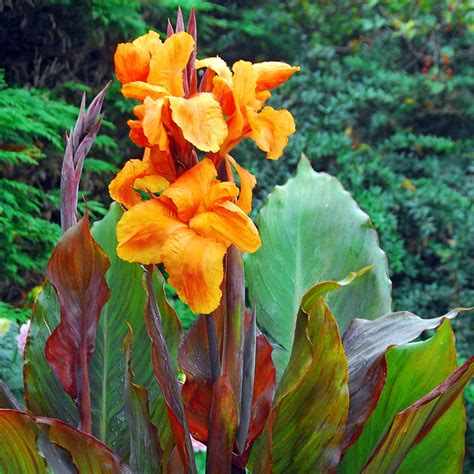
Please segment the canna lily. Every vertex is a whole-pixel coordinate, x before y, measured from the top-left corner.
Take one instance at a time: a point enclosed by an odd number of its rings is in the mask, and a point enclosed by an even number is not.
[[[256,227],[243,209],[249,209],[252,181],[242,168],[236,168],[241,176],[242,192],[233,182],[222,182],[216,179],[217,171],[211,160],[206,158],[183,174],[163,191],[161,195],[134,205],[124,214],[117,227],[118,255],[124,260],[146,264],[163,263],[169,275],[169,282],[176,290],[179,296],[193,311],[208,314],[218,307],[221,297],[220,285],[223,279],[223,259],[227,249],[232,243],[243,251],[254,252],[260,247],[260,238]],[[237,203],[232,202],[238,197]]]
[[[210,92],[197,93],[189,90],[188,81],[184,81],[186,68],[194,53],[195,42],[192,36],[184,31],[172,35],[162,43],[157,33],[151,31],[132,42],[118,45],[115,55],[115,67],[117,76],[122,83],[122,92],[125,97],[136,99],[143,103],[134,108],[138,120],[128,121],[131,128],[130,136],[137,144],[148,147],[157,146],[162,152],[170,153],[171,147],[175,155],[183,155],[188,158],[190,144],[205,152],[218,152],[227,136],[227,128],[220,104]]]
[[[218,153],[214,155],[217,163],[223,158],[245,137],[253,139],[259,148],[267,153],[266,158],[275,160],[279,158],[288,142],[288,137],[295,132],[295,124],[292,115],[286,110],[276,110],[271,106],[262,107],[271,95],[270,90],[288,80],[294,73],[300,69],[281,62],[265,62],[254,64],[247,61],[239,61],[233,64],[233,73],[221,58],[213,57],[196,61],[196,68],[207,68],[200,90],[211,91],[220,103],[225,115],[228,128],[228,134]]]

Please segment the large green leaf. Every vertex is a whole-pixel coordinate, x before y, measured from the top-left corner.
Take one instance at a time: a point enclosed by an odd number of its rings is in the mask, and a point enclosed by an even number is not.
[[[367,462],[379,442],[390,427],[395,416],[423,397],[446,379],[457,367],[454,337],[449,320],[445,320],[433,336],[425,341],[390,347],[385,354],[387,365],[387,379],[377,406],[356,443],[346,453],[338,469],[338,473],[348,473],[359,472]],[[407,455],[397,472],[425,472],[428,465],[430,473],[453,473],[460,472],[464,453],[465,412],[462,399],[460,396],[436,423],[429,433]]]
[[[247,256],[246,270],[251,298],[257,305],[257,316],[259,324],[282,348],[276,354],[276,363],[280,371],[287,363],[292,345],[297,312],[302,296],[314,283],[324,280],[337,280],[354,270],[373,265],[375,270],[349,288],[339,292],[331,297],[330,305],[342,333],[354,317],[373,319],[389,312],[391,308],[391,283],[389,279],[386,256],[379,246],[377,235],[368,217],[336,179],[326,174],[313,171],[308,160],[302,157],[295,179],[291,179],[283,186],[277,186],[260,212],[258,223],[263,246],[254,254]]]
[[[21,412],[10,410],[0,410],[0,473],[5,474],[61,472],[62,473],[72,473],[76,472],[92,474],[131,474],[130,469],[119,457],[96,439],[57,420],[39,417],[31,417]]]
[[[279,472],[332,472],[338,463],[341,451],[341,442],[344,434],[349,405],[348,376],[348,366],[335,318],[322,297],[325,292],[339,288],[339,284],[335,282],[324,282],[313,287],[304,297],[298,315],[294,344],[289,363],[278,387],[270,414],[256,455],[254,473]]]
[[[151,364],[151,351],[149,338],[144,323],[144,312],[146,296],[142,283],[143,270],[137,265],[125,262],[116,255],[115,227],[123,212],[119,205],[113,204],[105,218],[93,225],[92,234],[108,255],[112,266],[106,276],[112,295],[101,313],[97,333],[96,348],[89,364],[93,418],[93,434],[115,450],[126,460],[129,453],[129,435],[125,412],[124,392],[125,382],[125,360],[121,349],[122,341],[128,332],[127,321],[133,329],[135,346],[141,349],[132,359],[132,368],[136,376],[136,383],[148,388],[153,421],[158,425],[160,433],[166,438],[167,420],[161,400],[161,394],[155,381]],[[44,358],[44,343],[59,322],[59,310],[56,295],[47,283],[35,306],[29,340],[25,353],[25,377],[26,401],[29,410],[34,414],[59,418],[77,427],[77,411],[73,402],[62,390]],[[164,325],[165,334],[172,334],[171,357],[175,361],[179,342],[180,326],[175,314],[169,310]],[[161,306],[168,307],[164,298],[163,281],[157,281],[157,297]],[[169,437],[166,447],[171,450]]]

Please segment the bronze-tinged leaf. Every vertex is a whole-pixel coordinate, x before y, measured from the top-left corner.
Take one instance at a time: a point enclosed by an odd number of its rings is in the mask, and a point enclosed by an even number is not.
[[[474,375],[474,356],[454,372],[441,384],[425,396],[395,416],[390,426],[368,460],[362,471],[367,474],[386,473],[395,473],[409,452],[411,448],[419,443],[428,435],[442,415],[447,411],[461,394],[463,389]]]
[[[145,287],[148,294],[145,309],[145,322],[152,345],[152,361],[155,377],[161,389],[165,402],[168,417],[174,440],[183,464],[186,473],[196,473],[196,468],[193,449],[187,421],[185,415],[180,390],[175,372],[171,362],[169,350],[163,334],[163,326],[160,312],[154,292],[153,277],[153,266],[149,266],[145,275]]]
[[[124,339],[123,348],[125,355],[126,364],[125,385],[125,404],[128,424],[130,435],[130,456],[129,465],[134,472],[144,474],[152,474],[161,472],[162,450],[159,442],[156,428],[151,421],[148,406],[148,393],[147,389],[134,383],[134,375],[131,368],[131,347],[133,335],[129,326],[130,332]]]
[[[99,441],[86,433],[79,431],[60,421],[48,418],[30,416],[24,413],[12,410],[0,410],[0,472],[6,474],[29,473],[46,473],[56,466],[55,472],[67,473],[74,472],[93,474],[131,474],[129,467],[112,451]],[[46,451],[41,454],[37,451],[46,448]],[[56,469],[61,465],[61,471]]]
[[[321,295],[340,286],[337,282],[324,282],[315,286],[304,296],[298,316],[293,347],[288,365],[278,386],[273,406],[264,431],[261,443],[255,457],[255,473],[280,472],[334,472],[340,457],[340,444],[344,433],[349,404],[347,361],[338,330],[336,320]]]
[[[110,266],[108,257],[91,235],[87,213],[81,220],[66,231],[54,249],[47,267],[47,277],[57,292],[60,308],[60,322],[47,341],[45,349],[46,359],[54,371],[65,391],[74,399],[78,401],[83,429],[90,432],[91,426],[88,363],[95,347],[97,326],[101,310],[111,295],[104,275]]]
[[[231,472],[233,447],[237,430],[237,419],[236,404],[230,381],[226,375],[221,375],[214,384],[212,400],[209,421],[209,435],[206,463],[206,472],[210,474],[218,474]]]
[[[361,319],[354,319],[343,336],[343,344],[348,359],[349,369],[349,382],[350,400],[349,415],[343,443],[343,453],[357,441],[368,419],[375,409],[385,383],[387,370],[385,352],[389,346],[405,344],[415,339],[425,330],[437,328],[444,319],[452,319],[464,308],[457,308],[443,316],[431,319],[423,319],[409,312],[400,312],[388,314],[378,319],[372,321]]]

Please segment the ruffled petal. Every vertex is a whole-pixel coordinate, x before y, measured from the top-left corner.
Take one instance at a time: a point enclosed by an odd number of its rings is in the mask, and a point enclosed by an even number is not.
[[[135,189],[140,190],[146,192],[155,193],[159,193],[168,187],[169,183],[165,178],[159,175],[146,175],[146,176],[135,179],[133,186]]]
[[[117,226],[117,238],[118,242],[117,251],[119,257],[127,261],[145,264],[160,263],[163,244],[169,236],[184,228],[188,227],[177,218],[176,212],[158,199],[153,199],[137,204],[127,211],[122,217]]]
[[[165,178],[169,182],[175,181],[176,177],[176,171],[175,162],[172,155],[167,151],[161,151],[158,146],[153,146],[150,148],[146,148],[143,157],[143,161],[146,163],[150,170],[153,170],[153,174],[157,174]]]
[[[151,61],[149,74],[146,82],[155,85],[163,87],[169,91],[170,95],[180,97],[184,96],[183,81],[183,71],[187,64],[194,47],[194,40],[191,35],[185,32],[180,32],[169,37],[153,55]]]
[[[151,55],[161,43],[158,33],[151,31],[146,34],[138,38],[131,43],[125,43],[119,44],[114,55],[115,69],[119,81],[123,84],[134,81],[146,81],[149,72]]]
[[[140,194],[134,190],[134,183],[137,178],[141,178],[145,176],[147,172],[147,165],[142,161],[137,159],[133,159],[128,161],[111,182],[109,185],[109,191],[111,198],[129,208],[142,201]]]
[[[292,66],[282,62],[270,61],[253,64],[253,69],[257,74],[258,78],[256,88],[257,92],[266,91],[278,86],[286,81],[296,72],[301,68]]]
[[[242,108],[246,106],[255,107],[255,95],[258,75],[254,70],[250,62],[240,60],[233,65],[233,69],[234,73],[233,78],[233,92],[236,103]]]
[[[147,96],[154,100],[159,99],[169,94],[167,90],[160,86],[152,85],[142,81],[134,81],[132,82],[125,83],[122,87],[121,91],[124,97],[129,98],[138,99],[136,100],[144,101]]]
[[[211,241],[198,235],[186,227],[178,229],[168,237],[162,249],[162,260],[169,275],[169,282],[176,290],[182,301],[189,305],[193,312],[207,314],[212,312],[218,307],[222,294],[220,287],[223,277],[223,259],[227,248],[224,244]]]
[[[180,97],[168,97],[172,114],[173,121],[182,131],[184,138],[199,149],[206,152],[217,152],[227,136],[227,126],[223,116],[222,110],[219,104],[210,93],[201,93],[189,99],[185,99]]]
[[[139,146],[146,147],[150,145],[147,138],[144,133],[143,129],[142,120],[128,120],[127,123],[130,128],[129,136],[132,141]]]
[[[186,222],[197,212],[204,198],[207,194],[217,175],[217,172],[211,160],[206,158],[183,174],[171,185],[165,190],[161,196],[162,199],[171,201],[176,207],[180,219]]]
[[[167,151],[169,146],[169,142],[165,127],[164,127],[162,119],[163,108],[165,103],[163,99],[154,100],[148,97],[144,101],[145,110],[142,122],[143,130],[146,137],[151,145],[157,145],[161,151]]]
[[[252,191],[256,184],[256,180],[255,176],[246,169],[242,167],[228,154],[225,159],[236,169],[240,180],[240,191],[238,199],[236,205],[240,207],[246,214],[250,213],[252,206]]]
[[[252,130],[249,134],[261,150],[267,152],[267,159],[278,159],[282,154],[288,142],[288,136],[295,132],[295,125],[293,117],[287,110],[276,110],[271,107],[266,107],[259,113],[247,107],[247,116]]]
[[[254,252],[260,247],[261,243],[258,231],[250,218],[237,206],[233,203],[229,202],[225,202],[216,206],[213,211],[199,214],[194,217],[190,222],[190,228],[194,230],[199,234],[208,238],[228,245],[232,243],[245,252]]]
[[[209,68],[214,72],[220,77],[226,81],[231,82],[232,78],[232,72],[223,59],[218,56],[214,57],[209,57],[202,60],[196,60],[195,65],[196,69],[205,68]]]
[[[232,200],[236,198],[239,194],[239,190],[237,186],[232,182],[227,181],[225,182],[217,182],[211,186],[209,191],[204,198],[201,208],[203,212],[204,211],[212,210],[215,206],[224,202]]]

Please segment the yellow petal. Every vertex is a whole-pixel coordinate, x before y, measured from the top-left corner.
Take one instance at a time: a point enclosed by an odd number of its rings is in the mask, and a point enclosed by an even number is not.
[[[123,85],[121,91],[124,97],[129,98],[138,99],[136,100],[144,101],[146,97],[149,97],[156,100],[168,95],[168,91],[162,87],[152,85],[142,81],[132,81],[134,82],[129,82]]]
[[[258,74],[257,85],[257,92],[269,90],[281,84],[289,79],[295,72],[301,69],[298,67],[294,67],[282,62],[270,61],[253,64],[253,70]]]
[[[215,207],[213,211],[201,213],[192,218],[189,225],[194,230],[199,234],[208,238],[228,245],[231,243],[237,246],[243,251],[250,252],[254,252],[260,247],[261,243],[258,231],[250,218],[237,206],[233,203],[227,201]]]
[[[193,312],[207,314],[212,312],[218,307],[222,294],[220,287],[223,277],[223,258],[226,252],[226,245],[219,243],[213,242],[198,235],[188,228],[181,228],[167,238],[162,250],[162,260],[169,275],[169,282],[176,290],[179,297],[190,307]]]
[[[161,192],[168,187],[169,183],[164,177],[157,175],[148,175],[140,178],[138,178],[134,181],[133,186],[135,189],[140,190],[146,192],[157,193]]]
[[[144,103],[145,109],[144,116],[142,123],[144,133],[151,145],[157,145],[162,151],[168,150],[168,145],[169,143],[165,128],[163,124],[162,116],[164,104],[164,99],[153,100],[147,96]]]
[[[158,199],[153,199],[141,202],[125,212],[117,226],[117,239],[118,241],[117,252],[120,258],[127,261],[145,264],[160,263],[163,244],[168,237],[179,230],[187,227],[178,218],[175,212]]]
[[[240,190],[239,197],[236,203],[246,214],[250,213],[252,206],[252,191],[256,184],[256,178],[249,171],[242,167],[229,155],[226,156],[227,161],[231,163],[237,171],[240,181]]]
[[[136,179],[145,176],[148,167],[140,160],[134,159],[128,161],[111,182],[109,185],[109,192],[113,200],[119,202],[125,206],[130,207],[142,201],[140,194],[134,190],[134,183]]]
[[[247,107],[247,116],[252,130],[250,135],[260,149],[267,152],[267,159],[278,159],[282,154],[288,142],[288,136],[295,132],[295,124],[292,115],[286,110],[276,110],[271,107],[265,107],[259,114]]]
[[[154,31],[150,30],[147,33],[135,39],[133,42],[134,45],[152,54],[159,48],[162,43],[159,33]]]
[[[196,69],[204,68],[208,68],[215,72],[217,75],[226,81],[230,82],[232,79],[232,73],[227,65],[223,59],[218,56],[214,57],[209,57],[202,60],[196,60],[195,65]]]
[[[185,32],[180,32],[169,37],[153,54],[150,65],[150,71],[148,75],[147,81],[151,84],[163,87],[168,90],[171,95],[180,97],[184,96],[183,81],[183,71],[187,64],[194,47],[194,40],[191,35]]]
[[[206,158],[202,161],[184,173],[162,193],[161,198],[165,200],[169,199],[176,207],[181,220],[188,222],[191,217],[196,213],[201,203],[204,199],[217,175],[217,172],[211,160]]]
[[[184,138],[202,151],[210,152],[217,152],[227,136],[227,126],[224,119],[222,110],[219,104],[210,93],[201,93],[189,99],[177,97],[169,97],[169,101],[173,120],[182,131]]]

